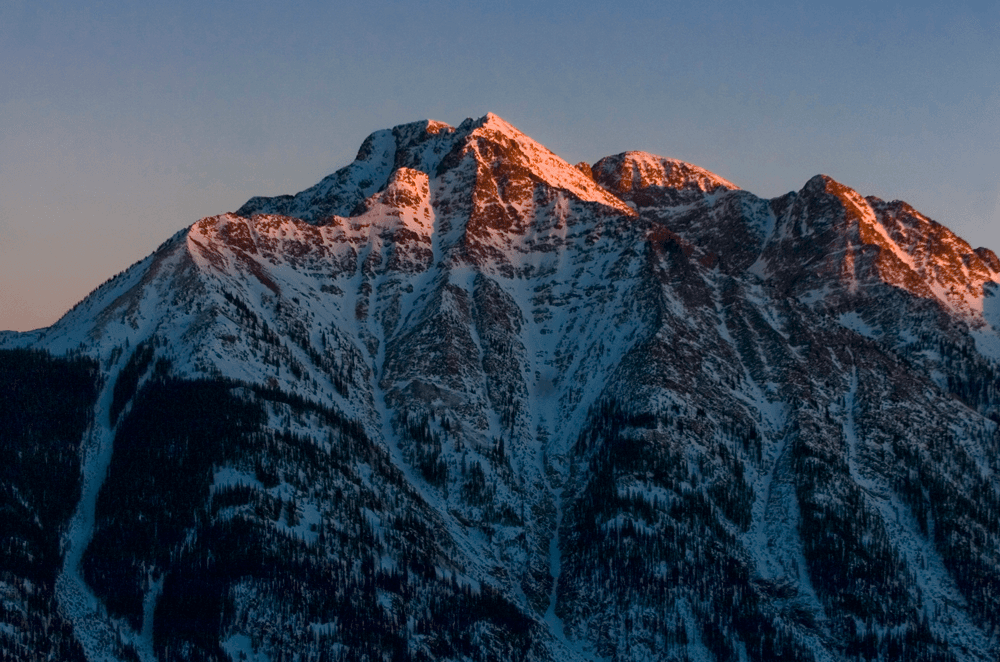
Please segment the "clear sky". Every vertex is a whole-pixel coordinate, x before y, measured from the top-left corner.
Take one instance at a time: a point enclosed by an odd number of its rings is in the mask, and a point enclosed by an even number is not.
[[[763,197],[798,189],[814,174],[825,173],[865,194],[906,200],[974,244],[1000,249],[1000,3],[760,2],[592,2],[588,0],[540,2],[341,2],[187,1],[165,3],[5,0],[0,5],[0,329],[23,330],[48,325],[100,283],[149,253],[169,236],[204,216],[235,210],[251,196],[298,192],[351,161],[364,138],[374,130],[429,117],[454,124],[493,111],[573,164],[632,149],[679,158],[706,168]]]

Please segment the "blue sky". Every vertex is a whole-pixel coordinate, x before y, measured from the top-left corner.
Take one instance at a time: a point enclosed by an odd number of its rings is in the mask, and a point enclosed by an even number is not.
[[[147,254],[175,232],[202,217],[236,209],[250,196],[297,192],[349,162],[370,131],[428,117],[453,124],[493,111],[572,163],[634,148],[690,161],[766,198],[799,189],[813,174],[826,173],[866,195],[903,199],[976,245],[1000,249],[1000,8],[997,3],[959,3],[953,6],[878,3],[590,2],[382,2],[370,7],[338,2],[181,2],[168,3],[4,1],[0,12],[0,328],[26,329],[48,325],[100,283]]]

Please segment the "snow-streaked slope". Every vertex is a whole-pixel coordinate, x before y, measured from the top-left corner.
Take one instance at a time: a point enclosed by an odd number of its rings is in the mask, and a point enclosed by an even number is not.
[[[0,336],[0,347],[27,346],[99,357],[111,377],[126,363],[138,371],[120,422],[157,407],[142,398],[162,379],[226,385],[230,404],[260,412],[246,438],[218,455],[201,480],[207,496],[171,558],[185,559],[208,534],[251,522],[263,550],[276,539],[373,593],[364,616],[412,655],[462,659],[464,645],[517,659],[848,659],[872,649],[874,657],[981,660],[997,645],[995,599],[975,587],[1000,585],[994,496],[997,492],[998,340],[992,294],[1000,262],[901,203],[882,203],[819,175],[796,193],[765,201],[696,166],[633,151],[609,157],[588,168],[571,166],[493,114],[452,127],[428,120],[370,135],[353,163],[298,195],[253,199],[236,213],[202,219],[90,295],[49,330]],[[201,565],[168,564],[150,550],[143,606],[129,635],[144,656],[216,650],[265,660],[295,649],[363,657],[361,645],[340,627],[357,605],[308,597],[292,610],[271,601],[300,579],[227,578],[225,617],[211,624],[211,643],[149,641],[148,602],[176,600],[177,580]],[[474,611],[479,599],[492,606],[462,634],[427,625]],[[100,537],[122,525],[116,512],[95,512]],[[83,622],[99,609],[71,610],[83,637],[103,631]],[[82,582],[74,567],[80,546],[70,548],[63,584]],[[228,551],[212,552],[202,566],[225,565]],[[125,631],[126,618],[107,618],[106,629]]]

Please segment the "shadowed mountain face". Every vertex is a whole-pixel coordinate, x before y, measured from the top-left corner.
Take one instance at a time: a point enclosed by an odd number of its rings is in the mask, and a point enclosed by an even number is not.
[[[994,660],[1000,616],[1000,410],[999,261],[905,204],[865,197],[821,174],[780,199],[764,200],[697,166],[634,151],[573,167],[494,115],[457,126],[422,121],[371,134],[354,162],[298,195],[251,199],[237,212],[201,220],[95,291],[48,330],[0,336],[0,365],[11,384],[33,383],[31,412],[0,407],[4,429],[20,431],[0,448],[27,468],[0,485],[15,523],[2,528],[0,590],[0,650],[18,660],[33,642],[50,641],[53,652],[93,660],[597,660]],[[52,417],[64,422],[58,435],[31,433]],[[83,383],[71,405],[60,393],[69,378]]]

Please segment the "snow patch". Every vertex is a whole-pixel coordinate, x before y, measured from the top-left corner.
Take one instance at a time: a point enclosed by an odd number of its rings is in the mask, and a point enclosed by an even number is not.
[[[118,362],[110,366],[109,375],[95,407],[92,426],[84,436],[81,463],[83,476],[81,497],[62,542],[65,551],[62,570],[56,580],[56,596],[60,613],[73,624],[74,633],[90,662],[119,662],[114,654],[118,641],[124,640],[133,644],[143,662],[153,662],[155,658],[151,643],[151,626],[148,639],[143,632],[136,633],[125,623],[110,618],[103,605],[83,579],[80,568],[83,555],[92,538],[95,524],[97,498],[110,466],[115,430],[109,422],[111,404],[115,381],[129,353],[120,354]],[[144,612],[152,613],[159,588],[154,588],[144,601]]]
[[[872,339],[877,337],[880,333],[866,322],[857,312],[852,311],[843,313],[838,317],[838,322],[844,327],[854,331],[867,338]]]

